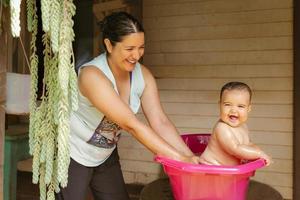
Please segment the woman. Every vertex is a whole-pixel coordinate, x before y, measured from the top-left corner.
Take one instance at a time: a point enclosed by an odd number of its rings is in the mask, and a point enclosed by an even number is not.
[[[57,198],[67,200],[84,200],[89,185],[96,200],[125,200],[129,199],[125,186],[120,166],[116,145],[120,135],[120,130],[124,130],[131,134],[141,143],[155,154],[166,156],[176,160],[192,163],[199,163],[199,158],[193,154],[181,139],[176,129],[166,116],[160,103],[157,87],[154,79],[149,70],[138,62],[144,53],[144,29],[138,21],[130,15],[124,12],[116,12],[104,18],[102,25],[103,41],[106,52],[80,67],[78,80],[79,90],[79,109],[71,115],[71,161],[69,169],[68,187],[62,189]],[[150,126],[141,122],[135,115],[141,105]]]

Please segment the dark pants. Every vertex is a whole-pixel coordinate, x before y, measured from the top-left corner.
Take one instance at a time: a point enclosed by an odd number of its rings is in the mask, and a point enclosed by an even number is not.
[[[66,188],[62,188],[60,193],[56,194],[56,200],[86,200],[88,189],[89,186],[93,194],[94,200],[129,200],[129,198],[125,185],[120,165],[119,160],[117,149],[115,149],[109,158],[102,164],[96,167],[86,167],[78,163],[72,159],[71,160],[69,168],[68,180],[68,184]]]

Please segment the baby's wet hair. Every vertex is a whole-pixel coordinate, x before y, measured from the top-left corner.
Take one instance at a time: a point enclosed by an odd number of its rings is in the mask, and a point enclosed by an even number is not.
[[[225,90],[243,90],[248,92],[249,94],[250,100],[251,102],[252,95],[252,91],[250,87],[245,83],[241,82],[229,82],[225,84],[222,88],[220,92],[220,99],[222,99],[222,96]]]

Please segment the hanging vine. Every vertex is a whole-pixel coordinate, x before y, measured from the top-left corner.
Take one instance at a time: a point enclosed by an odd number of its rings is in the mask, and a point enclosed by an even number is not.
[[[74,39],[73,22],[72,18],[75,14],[75,6],[72,0],[41,0],[42,27],[44,32],[42,41],[43,41],[44,68],[43,89],[41,102],[37,105],[38,66],[38,60],[36,44],[38,28],[37,4],[36,0],[27,0],[27,30],[31,32],[30,53],[31,92],[30,97],[30,111],[29,140],[30,152],[33,156],[33,176],[32,180],[35,184],[39,183],[40,195],[40,200],[55,200],[54,192],[59,192],[60,188],[67,186],[68,174],[68,169],[70,161],[69,144],[69,131],[70,133],[69,119],[71,110],[76,110],[78,106],[77,93],[77,78],[74,67],[74,58],[72,46]]]
[[[20,35],[20,12],[21,0],[10,0],[10,6],[11,22],[11,30],[13,37],[19,37]]]

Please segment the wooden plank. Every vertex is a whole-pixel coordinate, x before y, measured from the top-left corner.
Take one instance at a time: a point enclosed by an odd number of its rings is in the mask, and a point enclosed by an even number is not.
[[[153,181],[159,179],[157,178],[161,178],[161,175],[159,174],[148,173],[142,172],[132,172],[124,170],[122,170],[125,181],[125,183],[141,184],[145,185],[148,184]]]
[[[118,148],[120,149],[119,153],[120,157],[124,160],[142,161],[145,161],[152,162],[154,157],[154,154],[149,151],[149,150],[144,147],[144,148],[135,149],[131,148]]]
[[[292,131],[292,120],[290,119],[281,119],[259,118],[250,118],[249,121],[249,126],[251,130],[256,131],[280,131],[278,132]],[[218,118],[216,115],[216,117],[196,116],[186,116],[170,115],[169,117],[177,127],[184,128],[184,127],[189,128],[206,128],[211,129],[214,125]]]
[[[293,140],[292,135],[292,131],[288,132],[272,131],[258,131],[252,130],[252,127],[250,127],[250,137],[253,142],[260,145],[277,145],[292,146]],[[144,148],[144,146],[135,139],[132,135],[128,133],[126,134],[122,134],[122,138],[118,144],[120,148]],[[190,133],[188,134],[197,133],[211,133],[212,128],[205,128],[207,129],[199,128],[179,128],[178,131],[182,134]]]
[[[163,170],[161,166],[160,167],[160,172],[159,174],[147,173],[137,173],[136,176],[136,183],[141,183],[145,185],[152,182],[153,181],[159,179],[157,178],[161,178],[163,171],[161,170]]]
[[[280,119],[272,118],[263,118],[255,117],[257,118],[251,117],[253,118],[249,118],[248,123],[250,130],[255,131],[274,132],[272,131],[279,132],[292,132],[293,123],[292,125],[292,119],[286,119],[284,118]],[[211,130],[218,119],[218,116],[212,117],[214,116],[193,116],[173,115],[169,115],[170,120],[172,121],[177,128],[182,129],[188,128],[191,129],[206,129]],[[141,114],[137,114],[138,119],[142,120],[141,121],[146,123],[147,121],[143,115]]]
[[[210,103],[215,102],[219,99],[219,95],[220,91],[216,89],[214,90],[206,91],[208,90],[191,91],[179,90],[171,90],[165,89],[167,90],[161,90],[159,91],[161,102],[171,102],[194,103]],[[292,91],[259,91],[255,90],[253,96],[253,98],[252,103],[257,104],[292,104]]]
[[[122,136],[118,143],[118,147],[123,148],[129,148],[140,149],[144,149],[145,147],[140,143],[132,136],[129,133],[128,135],[122,134]]]
[[[0,104],[4,104],[6,100],[6,86],[0,86]]]
[[[1,74],[5,72],[6,72],[7,62],[7,48],[0,48],[0,72]],[[0,36],[0,44],[1,44],[5,45],[6,43],[5,42],[5,38],[4,34],[6,34],[2,32]]]
[[[253,91],[260,91],[264,90],[273,91],[292,91],[292,80],[289,78],[236,78],[232,77],[234,78],[228,79],[209,78],[195,79],[157,79],[157,84],[159,89],[168,90],[183,90],[187,91],[200,90],[206,91],[215,90],[219,91],[219,87],[220,88],[226,83],[230,81],[239,81],[247,83],[251,87]]]
[[[204,103],[194,103],[190,104],[184,103],[164,103],[162,104],[164,109],[167,114],[174,115],[188,115],[192,116],[193,115],[214,116],[219,115],[219,107],[218,100],[217,98],[215,102],[208,103],[202,104]],[[251,117],[256,117],[277,118],[292,118],[292,105],[257,105],[253,104],[252,109],[249,115]]]
[[[221,52],[203,52],[171,53],[149,54],[145,55],[143,60],[146,66],[159,65],[177,66],[188,65],[222,65],[220,64],[229,65],[239,65],[264,64],[292,64],[293,60],[292,50],[266,50],[264,51],[234,51],[228,52],[227,51]]]
[[[234,65],[236,64],[230,65],[223,65],[195,65],[189,66],[191,65],[179,66],[150,66],[149,68],[150,70],[156,78],[225,78],[238,77],[242,78],[243,77],[247,78],[254,77],[252,78],[259,77],[292,77],[293,73],[293,69],[292,64],[271,64],[259,65],[261,64],[253,65]]]
[[[159,1],[161,0],[155,0],[153,1],[145,1],[144,6],[144,17],[147,18],[153,17],[174,16],[188,15],[197,14],[212,13],[217,14],[215,13],[237,12],[259,10],[263,10],[283,8],[293,8],[293,1],[291,0],[281,1],[283,0],[247,0],[241,1],[237,0],[223,1],[200,1],[186,2],[177,0],[176,2],[169,0]]]
[[[279,159],[273,158],[273,162],[270,166],[260,169],[261,172],[275,173],[279,173],[292,174],[293,172],[293,160],[291,159]]]
[[[144,25],[146,29],[160,29],[169,28],[188,27],[203,26],[216,25],[214,26],[225,25],[248,24],[260,23],[281,22],[292,21],[292,8],[286,8],[284,9],[261,10],[247,11],[242,12],[218,13],[200,14],[177,16],[172,16],[157,18],[148,18],[144,19]]]
[[[147,35],[146,42],[148,43],[154,41],[159,41],[182,40],[195,40],[202,39],[200,40],[209,39],[221,39],[244,38],[264,37],[285,36],[292,36],[292,22],[277,22],[275,23],[254,24],[234,25],[212,26],[195,27],[191,27],[173,28],[157,30],[158,29],[146,29]]]
[[[290,174],[282,173],[275,173],[263,172],[259,170],[256,172],[255,180],[257,180],[264,183],[272,183],[271,185],[275,186],[279,186],[292,187],[292,176],[291,178]]]
[[[111,0],[113,1],[109,1],[96,3],[93,5],[93,12],[99,22],[102,18],[103,17],[102,12],[105,12],[117,9],[125,8],[126,6],[126,4],[121,0]]]
[[[271,131],[273,132],[267,131],[252,131],[250,128],[250,137],[253,142],[257,144],[272,145],[280,145],[291,146],[293,145],[293,141],[292,132],[283,132]],[[271,138],[273,139],[270,139]]]
[[[292,123],[292,119],[281,119],[263,118],[250,118],[249,121],[249,126],[251,130],[256,131],[264,131],[287,132],[291,132],[292,130],[293,125]]]
[[[260,143],[259,147],[265,151],[267,153],[272,156],[273,159],[282,159],[291,160],[293,159],[292,146],[274,145],[261,145]]]
[[[156,163],[152,161],[150,162],[140,161],[124,160],[120,160],[121,164],[121,166],[122,170],[134,172],[142,172],[151,173],[155,173],[159,174],[160,172],[160,164]]]
[[[32,172],[32,158],[24,160],[18,162],[17,165],[17,169],[20,171]]]
[[[124,179],[125,183],[135,183],[136,181],[135,180],[136,174],[137,173],[133,172],[122,171],[122,172]]]
[[[282,50],[292,49],[292,36],[280,36],[278,37],[267,37],[245,38],[223,39],[201,40],[176,41],[165,41],[161,42],[160,49],[160,53],[164,53],[195,52],[202,52],[223,51],[236,51],[238,50],[243,51],[260,50],[264,51],[265,50],[277,50],[284,49]],[[148,47],[149,47],[147,44],[147,52],[150,53]],[[151,49],[151,44],[150,47]]]
[[[99,20],[94,18],[93,23],[93,32],[94,30],[93,37],[94,35],[93,40],[93,57],[95,57],[100,54],[100,46],[102,42],[102,41],[100,37],[101,32],[100,31],[99,24],[98,26],[97,21]],[[102,15],[101,13],[102,17],[104,17],[103,13]]]
[[[281,131],[260,131],[252,130],[252,127],[250,127],[250,137],[253,142],[258,144],[267,145],[281,145],[292,146],[293,140],[292,135],[292,131],[288,132]],[[200,128],[202,127],[196,128],[192,128],[184,127],[186,128],[178,127],[177,126],[178,131],[182,134],[193,134],[202,133],[200,134],[206,133],[210,134],[212,129],[213,128]],[[269,139],[272,138],[272,140]]]

